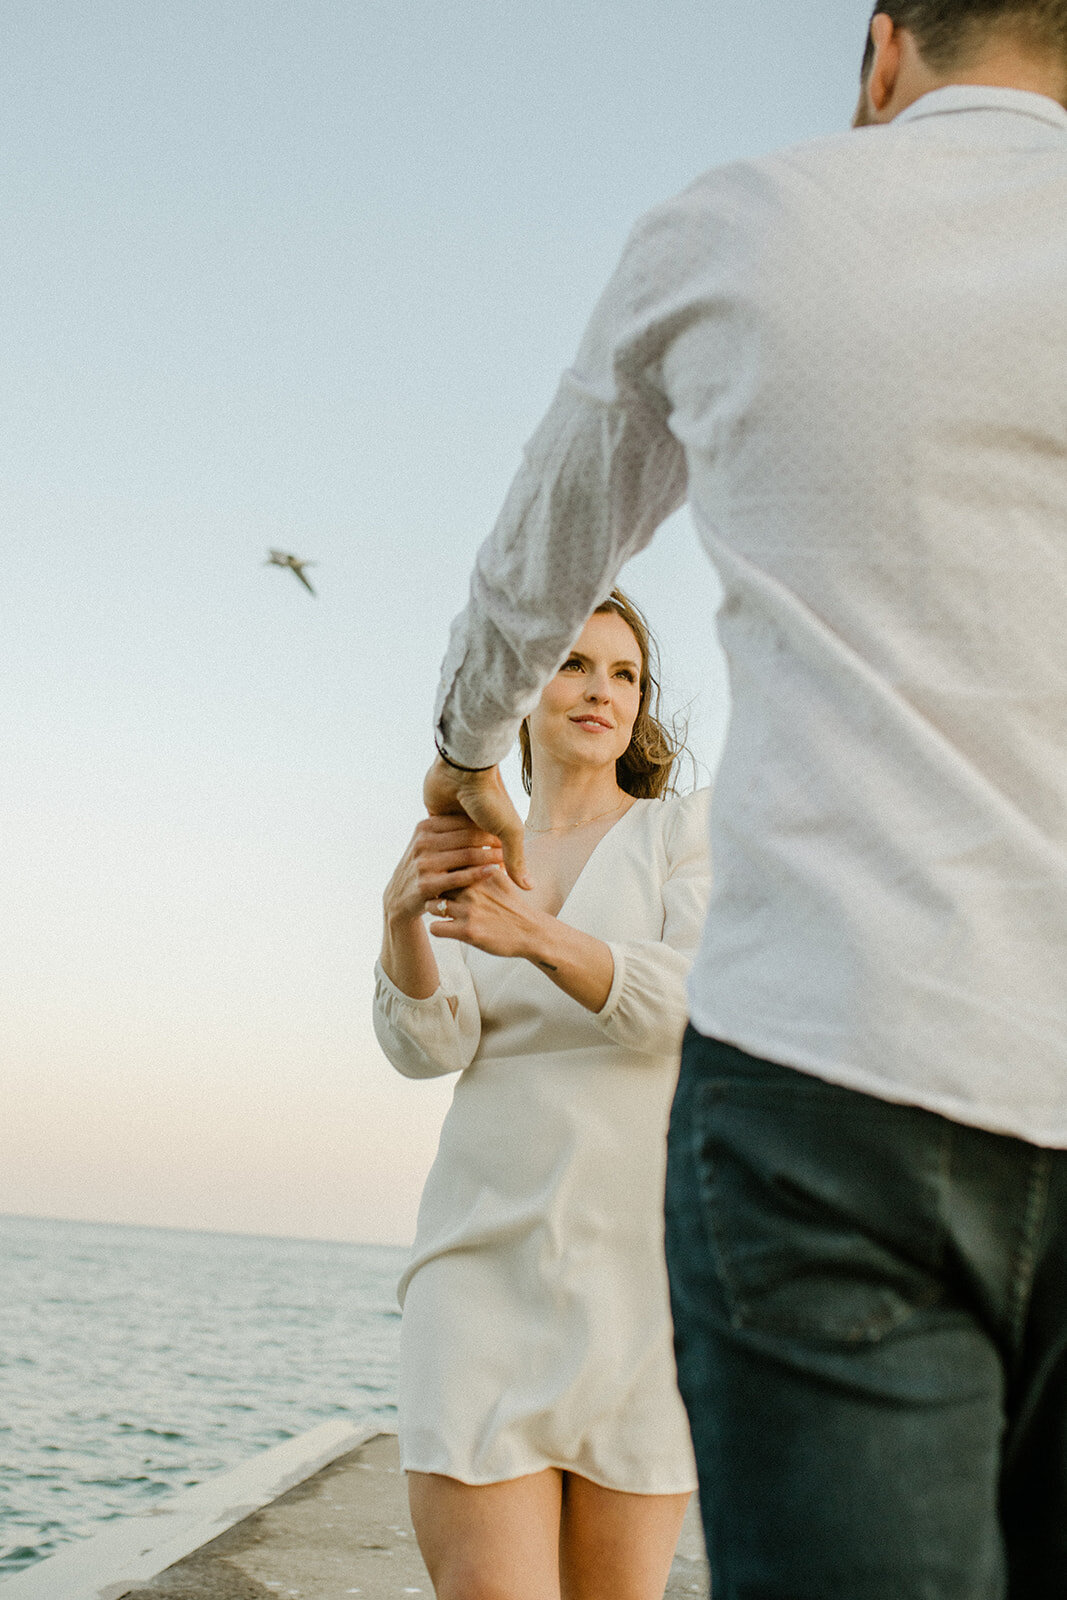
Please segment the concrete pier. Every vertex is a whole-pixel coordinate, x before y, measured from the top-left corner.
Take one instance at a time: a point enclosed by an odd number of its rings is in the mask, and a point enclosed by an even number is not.
[[[407,1511],[405,1486],[394,1435],[379,1435],[323,1469],[149,1583],[129,1592],[124,1600],[354,1600],[397,1600],[418,1596],[431,1600],[434,1593],[417,1547]],[[708,1595],[699,1522],[691,1507],[667,1593],[671,1600]]]
[[[433,1591],[411,1529],[395,1434],[375,1434],[233,1522],[223,1533],[174,1560],[173,1545],[159,1544],[159,1555],[167,1551],[171,1563],[155,1570],[142,1535],[137,1582],[123,1581],[121,1562],[108,1578],[92,1538],[80,1548],[89,1582],[78,1581],[79,1547],[75,1546],[13,1580],[12,1600],[22,1584],[48,1600],[355,1600],[391,1600],[418,1596],[433,1600]],[[688,1600],[709,1594],[696,1506],[690,1507],[667,1593],[669,1600]],[[220,1507],[228,1501],[224,1478],[216,1483]],[[189,1494],[203,1494],[207,1484]],[[180,1515],[180,1495],[174,1509]],[[1,1597],[9,1584],[0,1584]]]
[[[326,1424],[138,1516],[125,1518],[0,1584],[0,1600],[98,1600],[372,1600],[391,1600],[416,1595],[435,1600],[408,1516],[408,1500],[395,1434],[378,1434]],[[696,1504],[690,1504],[667,1590],[667,1600],[707,1597],[707,1569]]]

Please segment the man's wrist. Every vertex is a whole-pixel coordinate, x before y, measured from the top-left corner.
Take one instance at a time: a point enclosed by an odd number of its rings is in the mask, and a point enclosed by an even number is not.
[[[497,763],[491,763],[486,766],[474,767],[463,765],[452,758],[445,750],[439,733],[435,733],[435,744],[439,758],[451,769],[461,773],[472,774],[491,771]]]

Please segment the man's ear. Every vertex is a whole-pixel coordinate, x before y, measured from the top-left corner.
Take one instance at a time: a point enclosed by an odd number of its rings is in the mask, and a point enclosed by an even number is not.
[[[889,16],[878,12],[871,21],[871,38],[873,49],[873,58],[866,85],[866,94],[872,114],[877,120],[893,99],[901,66],[901,32]]]

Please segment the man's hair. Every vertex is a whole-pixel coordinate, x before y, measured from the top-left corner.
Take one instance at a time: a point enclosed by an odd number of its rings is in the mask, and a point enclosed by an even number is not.
[[[1009,33],[1037,54],[1059,54],[1067,64],[1067,0],[885,0],[875,5],[872,16],[883,14],[913,34],[923,57],[931,68],[940,72],[965,63],[991,32]],[[862,78],[865,82],[873,59],[873,44],[869,33],[862,68]]]

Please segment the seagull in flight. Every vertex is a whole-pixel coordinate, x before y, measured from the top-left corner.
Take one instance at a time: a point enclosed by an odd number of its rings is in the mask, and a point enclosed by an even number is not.
[[[290,569],[313,596],[316,592],[303,572],[306,566],[315,565],[315,562],[301,559],[292,554],[277,550],[271,549],[267,560],[264,564],[269,565],[273,564]]]

